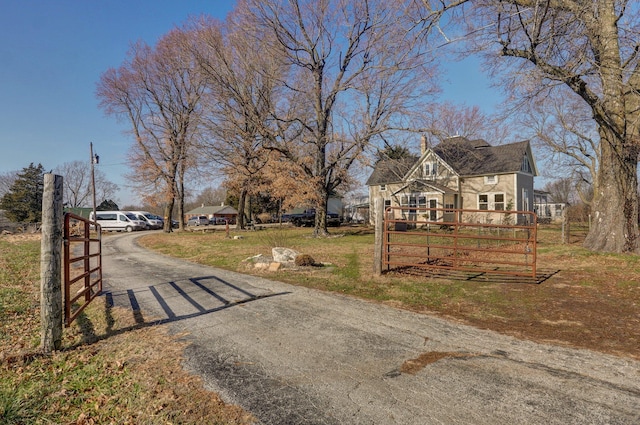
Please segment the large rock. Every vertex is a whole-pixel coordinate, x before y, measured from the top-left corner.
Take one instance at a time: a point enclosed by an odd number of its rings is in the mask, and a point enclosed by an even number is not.
[[[287,263],[294,262],[296,257],[300,254],[293,249],[280,247],[275,247],[271,249],[274,262]]]

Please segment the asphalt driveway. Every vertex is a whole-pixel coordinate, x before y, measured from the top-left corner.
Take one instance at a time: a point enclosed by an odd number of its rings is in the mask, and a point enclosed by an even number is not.
[[[412,313],[377,304],[185,262],[149,252],[135,244],[138,233],[111,236],[103,240],[105,294],[116,305],[130,308],[139,322],[169,323],[173,331],[187,334],[190,345],[185,354],[185,367],[203,377],[208,388],[221,394],[226,401],[240,405],[265,424],[640,424],[640,362],[591,352],[529,342],[425,315]]]

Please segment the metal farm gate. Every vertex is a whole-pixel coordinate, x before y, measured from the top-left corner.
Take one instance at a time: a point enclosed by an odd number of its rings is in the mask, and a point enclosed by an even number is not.
[[[65,319],[65,326],[69,327],[72,322],[82,311],[102,290],[101,234],[101,229],[98,224],[93,238],[90,230],[94,226],[94,222],[71,213],[66,213],[64,217],[64,285]]]
[[[488,273],[518,276],[536,277],[536,214],[529,211],[452,209],[412,207],[385,207],[384,212],[382,251],[382,269],[414,267],[451,270],[475,273]]]

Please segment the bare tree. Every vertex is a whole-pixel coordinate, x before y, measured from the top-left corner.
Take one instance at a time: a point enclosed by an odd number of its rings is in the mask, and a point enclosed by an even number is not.
[[[206,121],[207,137],[203,144],[205,155],[219,165],[226,177],[226,185],[228,189],[238,194],[238,219],[236,224],[238,228],[245,228],[245,207],[249,196],[259,194],[266,182],[263,171],[271,156],[264,148],[261,132],[272,110],[272,99],[276,78],[280,77],[281,66],[274,57],[264,53],[265,39],[247,37],[247,23],[243,15],[236,10],[223,22],[203,18],[193,23],[193,50],[200,70],[207,84]]]
[[[203,189],[200,193],[195,199],[194,203],[198,205],[220,205],[225,202],[227,196],[227,192],[225,188],[221,187],[214,188],[212,187],[208,187]]]
[[[327,235],[326,210],[329,195],[337,190],[348,176],[348,170],[367,146],[385,132],[406,127],[413,108],[433,89],[428,60],[416,46],[411,30],[413,23],[406,19],[404,3],[373,0],[356,2],[344,0],[246,0],[248,28],[272,42],[265,53],[283,58],[288,68],[287,79],[280,82],[281,96],[273,112],[274,119],[268,133],[270,148],[277,151],[299,169],[308,192],[307,201],[316,207],[314,236]]]
[[[481,111],[479,106],[456,105],[450,102],[427,104],[425,110],[425,127],[423,133],[429,140],[429,144],[434,144],[447,138],[461,136],[470,140],[483,139],[493,144],[504,142],[511,136],[509,126],[497,116],[491,116]]]
[[[192,150],[199,135],[199,122],[200,104],[204,88],[188,48],[191,42],[188,32],[180,29],[174,29],[160,39],[154,48],[140,42],[133,46],[124,64],[117,69],[109,69],[101,76],[97,92],[101,106],[108,114],[127,119],[136,142],[130,154],[130,161],[138,188],[146,202],[165,205],[165,232],[171,231],[171,219],[175,201],[178,201],[178,215],[180,227],[184,227],[184,215],[185,177],[189,168],[195,166],[197,157]]]
[[[569,0],[494,0],[472,1],[466,0],[438,1],[422,0],[425,22],[434,30],[448,11],[464,16],[469,26],[466,37],[476,42],[474,46],[496,57],[510,58],[508,62],[495,62],[494,72],[510,63],[507,86],[522,99],[531,99],[564,87],[576,94],[589,108],[596,123],[600,140],[597,147],[600,160],[592,206],[594,214],[593,224],[584,244],[587,248],[598,251],[640,253],[640,239],[638,235],[638,184],[637,167],[640,150],[640,105],[639,30],[640,12],[637,6],[625,0],[599,0],[591,1]]]
[[[543,190],[549,193],[550,198],[549,201],[555,203],[560,203],[575,204],[576,198],[576,185],[574,180],[568,176],[564,178],[560,178],[546,184]]]
[[[10,171],[8,172],[0,173],[0,197],[5,196],[3,195],[10,191],[15,181],[18,176],[19,171]]]
[[[547,177],[556,178],[560,177],[564,185],[572,181],[573,189],[584,203],[590,205],[593,197],[593,193],[598,191],[597,186],[599,182],[598,176],[600,160],[599,137],[596,124],[592,118],[590,109],[570,93],[559,91],[559,94],[552,93],[543,100],[531,103],[529,108],[522,116],[521,126],[524,132],[532,133],[532,140],[540,153],[539,158],[546,162],[548,168],[543,174]]]
[[[63,176],[63,198],[65,203],[70,207],[86,207],[91,206],[92,199],[91,166],[89,161],[81,161],[77,160],[63,164],[54,169],[55,173]],[[117,188],[116,184],[108,180],[105,174],[102,170],[96,169],[94,171],[95,178],[96,198],[98,203],[107,199],[112,199],[116,192]]]

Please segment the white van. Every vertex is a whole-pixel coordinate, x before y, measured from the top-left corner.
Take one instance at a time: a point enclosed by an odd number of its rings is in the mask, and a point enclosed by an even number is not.
[[[128,211],[136,216],[138,220],[144,221],[146,224],[148,229],[159,229],[163,228],[164,222],[161,218],[157,216],[146,211]]]
[[[137,217],[131,213],[126,211],[96,211],[96,221],[104,231],[124,231],[131,232],[135,230],[143,230],[147,227],[145,223],[137,219]],[[90,220],[94,220],[92,211],[90,214]]]

